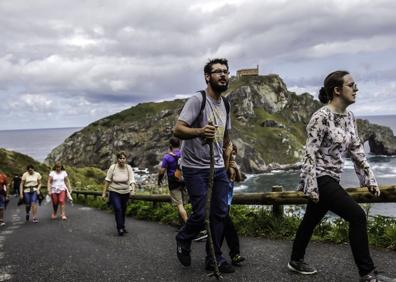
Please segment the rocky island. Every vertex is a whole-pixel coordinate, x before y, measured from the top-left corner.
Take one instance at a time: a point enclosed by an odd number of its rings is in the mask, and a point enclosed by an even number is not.
[[[283,168],[292,166],[301,160],[305,138],[305,127],[313,112],[320,108],[321,104],[308,93],[299,95],[289,91],[281,78],[276,74],[260,76],[231,77],[229,90],[225,93],[231,104],[232,126],[231,138],[238,147],[238,162],[245,173],[259,173],[275,168]],[[99,120],[68,137],[65,142],[54,149],[46,159],[46,163],[51,164],[57,159],[68,165],[79,167],[97,167],[106,170],[114,160],[114,156],[117,151],[123,150],[129,153],[128,162],[135,167],[154,169],[159,163],[167,147],[167,143],[172,134],[172,130],[179,112],[185,101],[179,99],[173,101],[142,103],[118,113]],[[358,120],[358,128],[361,139],[369,144],[371,153],[383,155],[396,155],[396,138],[390,128],[369,123],[364,120]]]

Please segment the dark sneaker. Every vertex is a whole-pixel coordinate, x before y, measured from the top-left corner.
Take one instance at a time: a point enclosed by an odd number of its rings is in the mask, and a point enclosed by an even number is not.
[[[191,264],[191,258],[190,254],[191,250],[190,251],[190,246],[189,242],[184,241],[176,240],[177,246],[177,256],[180,262],[183,266],[190,266]]]
[[[246,260],[245,259],[245,258],[241,256],[238,254],[234,256],[231,259],[231,261],[232,265],[236,266],[240,266],[240,263]]]
[[[218,266],[220,272],[223,273],[234,273],[235,271],[234,267],[226,261],[225,261]],[[214,265],[212,261],[207,261],[206,264],[205,269],[210,271],[214,271]]]
[[[207,239],[208,235],[206,230],[202,230],[202,232],[201,230],[195,239],[192,240],[196,242],[202,241],[206,239]]]
[[[118,235],[121,236],[125,235],[124,234],[124,230],[123,229],[119,229],[118,231]]]
[[[28,215],[30,214],[26,214],[25,219],[27,221],[29,221],[30,216]]]
[[[396,279],[394,278],[388,277],[375,270],[364,276],[360,277],[359,281],[364,282],[396,282]]]
[[[121,230],[123,230],[123,234],[124,232],[125,234],[129,232],[124,228]]]
[[[291,260],[288,264],[288,268],[292,271],[302,274],[307,275],[317,274],[317,270],[314,268],[310,266],[302,260],[298,260],[298,261]]]

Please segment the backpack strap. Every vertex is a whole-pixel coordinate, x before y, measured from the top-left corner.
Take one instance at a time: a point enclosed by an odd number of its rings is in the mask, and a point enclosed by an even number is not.
[[[221,96],[223,100],[226,110],[227,115],[227,119],[228,121],[228,117],[230,110],[230,105],[229,101],[227,97]]]
[[[227,113],[226,119],[225,130],[227,130],[228,126],[229,116],[230,108],[230,104],[228,98],[221,96],[225,106],[226,110],[226,115]]]
[[[200,92],[202,96],[202,98],[201,107],[198,115],[195,119],[191,124],[191,127],[195,127],[198,126],[199,121],[202,119],[204,108],[205,110],[206,102],[206,92],[203,90],[201,90],[197,92]]]
[[[197,126],[197,124],[202,118],[203,112],[205,108],[206,104],[206,94],[205,90],[201,90],[197,92],[200,92],[202,96],[202,98],[201,107],[198,115],[191,125],[192,127]],[[230,104],[228,100],[228,98],[221,96],[225,106],[227,115],[226,122],[227,123],[228,123],[230,108]],[[227,125],[226,123],[226,127],[227,129]]]

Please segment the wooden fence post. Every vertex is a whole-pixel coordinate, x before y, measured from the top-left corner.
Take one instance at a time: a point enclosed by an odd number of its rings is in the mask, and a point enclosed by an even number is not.
[[[278,218],[282,218],[284,214],[284,209],[283,205],[280,205],[274,204],[272,208],[272,212],[273,216]],[[283,191],[283,187],[277,185],[272,187],[272,192],[281,192]]]

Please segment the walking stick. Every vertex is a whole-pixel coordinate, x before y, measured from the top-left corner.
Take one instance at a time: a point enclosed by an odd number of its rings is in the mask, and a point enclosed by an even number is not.
[[[208,142],[210,150],[210,166],[208,184],[208,188],[205,209],[205,224],[208,236],[208,240],[210,252],[214,265],[214,271],[208,275],[209,277],[214,276],[215,276],[217,280],[221,279],[222,277],[219,270],[215,254],[213,239],[210,226],[210,210],[212,194],[213,189],[214,173],[214,155],[213,142],[212,140],[208,140]]]

